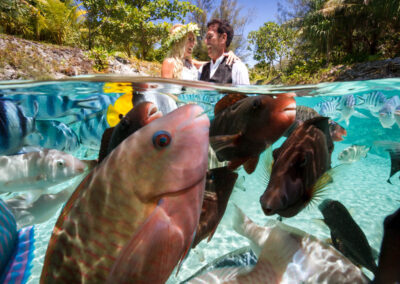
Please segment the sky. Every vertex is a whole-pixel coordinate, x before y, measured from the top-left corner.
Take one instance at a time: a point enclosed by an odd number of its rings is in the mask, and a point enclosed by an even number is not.
[[[277,22],[278,4],[279,0],[237,0],[237,6],[242,7],[245,14],[248,11],[252,11],[251,21],[246,27],[244,31],[245,35],[245,38],[247,38],[247,34],[251,31],[255,31],[259,29],[265,22],[272,21]],[[257,62],[252,59],[251,54],[245,61],[251,67]]]

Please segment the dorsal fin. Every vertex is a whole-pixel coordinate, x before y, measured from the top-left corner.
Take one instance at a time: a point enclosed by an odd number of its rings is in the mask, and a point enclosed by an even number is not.
[[[236,102],[245,98],[247,98],[247,96],[243,94],[237,93],[233,93],[235,94],[228,94],[216,103],[214,110],[214,115],[216,115],[226,108],[236,103]]]
[[[329,126],[329,117],[325,117],[321,116],[322,117],[318,117],[312,118],[304,122],[305,126],[313,125],[323,132],[326,138],[329,154],[330,153],[334,152],[333,151],[334,146],[332,138],[330,133]]]

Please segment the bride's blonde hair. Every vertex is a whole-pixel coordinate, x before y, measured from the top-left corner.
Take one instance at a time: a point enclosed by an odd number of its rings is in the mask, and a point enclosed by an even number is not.
[[[171,59],[174,63],[173,76],[173,78],[180,79],[182,78],[182,73],[184,61],[184,57],[185,49],[188,38],[189,33],[193,32],[189,31],[182,37],[177,40],[175,40],[170,43],[171,47],[168,53],[167,58]],[[181,24],[176,24],[171,28],[170,33],[170,37],[173,37],[174,34],[182,28],[180,27],[185,27]]]

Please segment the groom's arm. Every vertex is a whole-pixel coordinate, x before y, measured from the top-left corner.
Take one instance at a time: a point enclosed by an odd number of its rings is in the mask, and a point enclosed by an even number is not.
[[[237,61],[233,64],[232,69],[232,84],[235,85],[248,85],[250,84],[249,79],[248,70],[245,64],[241,61]]]

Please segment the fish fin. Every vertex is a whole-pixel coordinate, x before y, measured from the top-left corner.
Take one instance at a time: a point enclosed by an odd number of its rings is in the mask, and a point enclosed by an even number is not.
[[[123,114],[118,111],[113,105],[109,105],[107,109],[107,113],[106,114],[107,118],[107,122],[111,128],[117,125],[120,121],[123,116]]]
[[[356,95],[356,101],[360,101],[355,105],[359,106],[364,104],[366,100],[367,99],[362,96],[358,95]]]
[[[245,180],[245,176],[240,176],[237,180],[234,186],[234,188],[237,188],[243,191],[246,191],[246,189],[244,185]]]
[[[210,137],[210,144],[216,153],[226,148],[234,147],[235,146],[237,141],[242,135],[242,133],[237,133],[239,134],[227,135],[222,135],[214,136]]]
[[[263,163],[262,161],[263,168],[261,174],[261,179],[264,187],[266,187],[268,185],[270,178],[274,161],[272,148],[270,145],[265,151],[263,156],[262,157]]]
[[[27,204],[33,204],[41,195],[45,194],[46,190],[47,189],[41,189],[32,191],[28,192],[23,192],[24,198],[26,200]]]
[[[15,251],[2,275],[0,278],[0,283],[26,283],[31,273],[31,270],[33,266],[34,251],[35,247],[34,244],[35,240],[34,235],[34,226],[30,226],[20,229],[18,232],[18,244]]]
[[[257,166],[259,159],[258,155],[257,157],[253,157],[248,159],[243,165],[245,170],[248,174],[250,174],[254,172]]]
[[[126,115],[134,106],[132,102],[133,98],[133,96],[132,92],[127,92],[118,98],[114,105],[114,109],[119,113],[123,115]],[[109,125],[112,126],[114,125]]]
[[[263,274],[265,283],[277,284],[281,282],[282,277],[286,270],[287,266],[292,259],[294,254],[301,248],[301,243],[302,237],[284,229],[279,226],[275,226],[270,232],[263,246],[256,265],[252,271],[246,274],[239,275],[237,279],[239,283],[256,283],[260,276]]]
[[[333,179],[330,171],[327,171],[315,182],[311,190],[310,197],[309,205],[311,205],[307,207],[309,208],[313,207],[320,198],[323,197],[324,193],[326,189],[329,184],[333,183]]]
[[[400,151],[398,151],[396,152],[390,149],[388,151],[390,156],[391,162],[391,169],[389,179],[399,171],[400,171]]]
[[[214,108],[214,115],[216,115],[228,107],[236,103],[236,102],[245,98],[247,98],[247,96],[243,94],[237,93],[235,94],[229,94],[225,95],[222,99],[217,102]]]
[[[372,247],[370,247],[371,249],[371,253],[373,257],[374,260],[378,260],[379,256],[379,251],[378,251]]]
[[[232,222],[232,226],[235,231],[239,234],[247,238],[251,241],[250,245],[255,254],[259,255],[261,249],[270,232],[271,227],[266,227],[260,226],[254,222],[247,216],[244,213],[235,203],[233,207]]]
[[[99,153],[98,158],[98,163],[100,163],[107,155],[108,146],[111,139],[113,133],[114,127],[110,127],[112,128],[107,128],[104,132],[102,136]]]
[[[326,227],[326,224],[324,219],[322,218],[312,218],[312,222],[322,227]]]
[[[160,283],[167,280],[168,276],[165,272],[166,267],[171,268],[175,265],[178,260],[182,261],[188,251],[187,247],[176,260],[176,251],[182,249],[182,232],[170,223],[170,218],[165,212],[161,206],[157,206],[152,213],[122,249],[111,269],[107,283],[125,283],[134,282]],[[143,265],[151,263],[157,263],[157,265]]]
[[[369,117],[365,115],[358,111],[354,111],[353,116],[360,118],[367,118]]]

